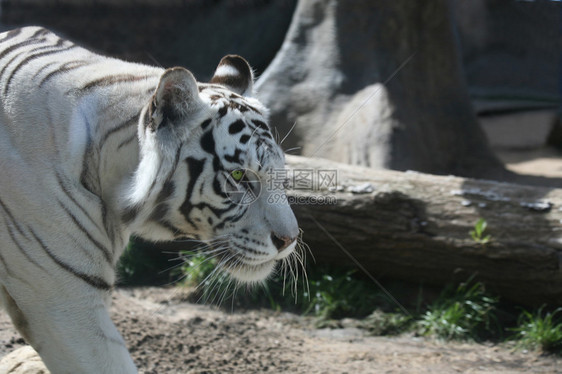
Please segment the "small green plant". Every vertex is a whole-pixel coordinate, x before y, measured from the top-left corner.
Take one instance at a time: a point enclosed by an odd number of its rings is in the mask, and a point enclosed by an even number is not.
[[[484,244],[488,243],[491,239],[491,235],[485,235],[484,233],[487,227],[487,223],[485,219],[481,218],[476,222],[474,226],[474,230],[469,231],[471,238],[476,242],[480,244]]]
[[[444,292],[438,300],[430,306],[417,323],[419,330],[422,335],[433,335],[448,340],[480,340],[484,335],[489,334],[492,329],[492,325],[497,321],[495,314],[497,299],[486,294],[483,284],[478,282],[471,284],[471,279],[469,281],[458,286],[453,292],[449,291]]]
[[[562,308],[558,308],[552,312],[543,312],[544,307],[540,307],[536,313],[532,313],[524,310],[521,314],[518,320],[518,327],[510,329],[516,333],[516,337],[520,346],[532,349],[539,349],[545,352],[562,354]]]

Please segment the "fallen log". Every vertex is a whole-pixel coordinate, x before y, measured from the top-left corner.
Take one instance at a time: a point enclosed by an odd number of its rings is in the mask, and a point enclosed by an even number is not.
[[[455,177],[372,169],[336,163],[329,160],[287,156],[287,167],[292,170],[293,188],[287,192],[303,232],[303,239],[310,246],[317,263],[330,263],[341,264],[349,259],[346,251],[376,278],[385,277],[436,285],[465,280],[473,275],[501,298],[528,305],[562,305],[562,189],[545,188]],[[486,235],[491,235],[490,242],[483,243],[473,239],[469,233],[481,217],[487,221]],[[330,177],[336,175],[336,184]],[[311,175],[311,180],[301,180]],[[307,188],[301,188],[311,181]]]

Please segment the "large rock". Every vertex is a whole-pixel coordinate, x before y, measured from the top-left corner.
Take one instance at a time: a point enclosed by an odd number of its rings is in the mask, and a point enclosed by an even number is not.
[[[35,350],[30,346],[24,346],[12,352],[4,357],[0,361],[0,374],[48,374],[50,373]]]
[[[490,149],[472,110],[464,79],[447,1],[435,0],[420,2],[388,0],[382,1],[300,0],[282,48],[256,84],[260,99],[271,108],[272,122],[283,137],[296,122],[296,126],[282,145],[287,148],[302,147],[301,154],[377,168],[404,170],[410,169],[429,173],[488,176],[500,176],[502,168]]]

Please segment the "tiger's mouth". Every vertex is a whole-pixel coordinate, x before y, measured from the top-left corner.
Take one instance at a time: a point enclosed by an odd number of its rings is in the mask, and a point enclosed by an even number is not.
[[[215,255],[218,261],[219,270],[227,273],[234,279],[244,283],[250,283],[259,282],[265,280],[273,273],[277,263],[285,261],[295,250],[296,246],[296,240],[288,246],[279,251],[274,252],[269,248],[257,248],[249,247],[232,239],[222,242],[222,248],[215,248],[220,250]]]
[[[237,245],[231,242],[228,249],[221,254],[219,261],[221,269],[227,272],[230,276],[239,281],[244,282],[258,282],[267,279],[274,269],[278,261],[277,257],[260,250]]]
[[[273,271],[278,261],[274,259],[255,264],[245,263],[236,259],[232,259],[232,264],[227,264],[223,267],[232,277],[239,281],[249,283],[262,281],[268,278]]]

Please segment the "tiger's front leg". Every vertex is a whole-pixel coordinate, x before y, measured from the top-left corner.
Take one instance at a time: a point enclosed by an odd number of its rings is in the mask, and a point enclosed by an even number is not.
[[[81,286],[74,285],[53,290],[49,298],[40,297],[49,301],[40,303],[29,302],[21,298],[17,302],[5,288],[0,286],[0,298],[15,325],[25,339],[37,351],[52,374],[75,374],[79,373],[120,374],[138,373],[123,340],[110,318],[104,300],[104,293]]]

